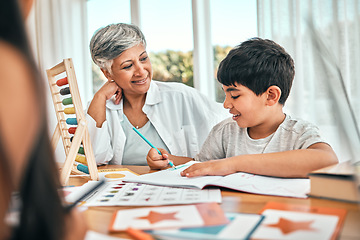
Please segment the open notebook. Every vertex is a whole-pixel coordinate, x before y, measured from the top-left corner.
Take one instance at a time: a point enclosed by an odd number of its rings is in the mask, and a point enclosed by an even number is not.
[[[204,176],[189,178],[180,176],[180,172],[197,161],[191,161],[185,164],[177,166],[176,169],[171,168],[164,170],[139,176],[123,178],[123,181],[128,182],[145,183],[155,185],[177,187],[202,189],[208,186],[215,186],[229,188],[235,190],[258,194],[280,196],[303,198],[306,198],[309,191],[310,185],[309,179],[283,178],[273,177],[269,177],[240,172],[224,176]]]

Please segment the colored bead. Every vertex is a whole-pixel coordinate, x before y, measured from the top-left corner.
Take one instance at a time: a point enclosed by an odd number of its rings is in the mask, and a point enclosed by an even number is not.
[[[87,174],[89,174],[89,172],[88,167],[82,164],[78,164],[77,167],[78,170]]]
[[[83,154],[85,154],[84,149],[83,147],[80,147],[78,151],[78,153]]]
[[[87,165],[86,157],[82,155],[77,155],[75,159],[75,161],[76,161],[83,164]]]
[[[65,95],[70,94],[70,90],[69,87],[68,87],[61,89],[60,92],[61,95]]]
[[[72,98],[70,97],[71,98],[66,98],[62,100],[62,104],[65,105],[73,104]]]
[[[69,125],[77,125],[77,119],[75,118],[68,118],[67,120],[66,118],[66,123]]]
[[[77,127],[70,127],[68,130],[69,133],[71,134],[75,134],[76,128]]]
[[[58,86],[62,86],[68,84],[68,80],[66,76],[65,78],[59,79],[56,83]]]
[[[64,111],[65,114],[75,114],[75,108],[73,107],[69,108],[65,108]]]

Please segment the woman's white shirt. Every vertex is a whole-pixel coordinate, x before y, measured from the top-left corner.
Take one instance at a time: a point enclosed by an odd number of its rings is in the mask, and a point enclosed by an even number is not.
[[[125,150],[123,153],[122,164],[127,165],[147,165],[147,161],[146,158],[147,154],[151,148],[148,143],[142,140],[142,139],[133,129],[134,126],[130,123],[125,114],[124,116],[124,121],[121,121],[122,128],[126,136],[125,146]],[[148,141],[158,148],[164,149],[169,152],[169,150],[149,120],[143,127],[136,129],[144,136],[145,136]]]
[[[229,116],[228,111],[221,104],[211,100],[197,90],[182,83],[166,82],[161,82],[152,80],[148,91],[143,109],[149,120],[172,155],[194,157],[199,151],[213,126]],[[123,129],[121,123],[124,119],[123,108],[123,100],[116,106],[111,99],[106,102],[106,119],[101,128],[96,128],[96,123],[92,117],[87,114],[88,127],[96,161],[99,164],[122,164],[126,137]],[[139,136],[138,141],[143,141]]]

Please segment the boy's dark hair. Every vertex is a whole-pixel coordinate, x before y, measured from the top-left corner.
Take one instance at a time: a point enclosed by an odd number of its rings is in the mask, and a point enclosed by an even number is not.
[[[231,50],[225,58],[221,62],[218,69],[217,78],[220,83],[226,86],[235,86],[238,84],[242,85],[250,89],[258,96],[265,92],[269,87],[274,85],[279,87],[282,91],[279,103],[283,105],[288,97],[290,92],[295,73],[294,61],[288,53],[279,45],[273,41],[267,39],[253,38],[242,43]]]

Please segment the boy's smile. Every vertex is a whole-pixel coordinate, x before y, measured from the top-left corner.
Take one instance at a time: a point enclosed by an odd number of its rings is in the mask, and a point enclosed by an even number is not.
[[[232,114],[233,121],[236,121],[239,127],[246,128],[253,127],[258,125],[262,123],[265,119],[266,93],[258,96],[252,91],[248,88],[240,84],[236,86],[227,86],[223,85],[223,89],[225,94],[224,108],[229,109],[230,114]]]

